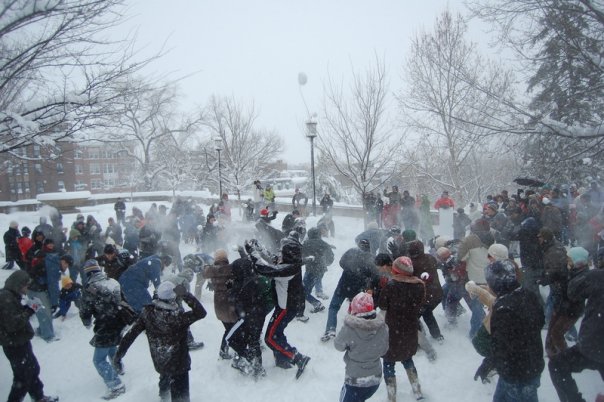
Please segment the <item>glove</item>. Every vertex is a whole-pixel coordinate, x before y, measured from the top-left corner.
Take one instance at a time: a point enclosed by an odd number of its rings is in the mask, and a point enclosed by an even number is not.
[[[395,255],[398,253],[398,248],[396,244],[397,243],[392,242],[388,242],[387,247],[390,253],[390,254]]]
[[[35,297],[27,297],[26,300],[26,305],[35,312],[37,312],[42,309],[44,309],[44,307],[40,299]]]
[[[489,380],[488,375],[493,368],[493,367],[490,360],[486,358],[484,358],[482,363],[477,370],[474,376],[474,378],[475,382],[480,376],[480,378],[483,384],[490,383],[490,378]]]
[[[58,306],[52,306],[51,309],[51,313],[54,314],[55,314],[58,308]]]
[[[173,290],[177,297],[181,297],[188,293],[188,292],[185,286],[181,284],[178,284],[180,285],[175,286]]]
[[[423,272],[420,276],[421,279],[425,281],[427,281],[431,278],[430,277],[429,273],[425,272]]]

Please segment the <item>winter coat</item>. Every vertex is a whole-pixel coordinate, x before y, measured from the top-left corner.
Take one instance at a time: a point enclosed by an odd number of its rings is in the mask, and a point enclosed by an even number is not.
[[[108,226],[106,232],[106,236],[107,238],[111,238],[115,243],[116,244],[121,246],[123,244],[122,227],[118,224],[120,223],[115,223],[113,224]]]
[[[35,239],[34,233],[37,232],[41,232],[43,233],[45,238],[51,238],[53,229],[52,225],[51,225],[47,223],[41,223],[35,227],[32,233],[32,239]]]
[[[289,234],[290,231],[293,230],[296,218],[292,215],[294,214],[288,213],[284,218],[282,222],[281,231],[285,234]]]
[[[82,296],[80,307],[80,317],[84,325],[89,326],[94,318],[94,335],[90,342],[91,346],[102,348],[117,346],[121,339],[121,333],[126,324],[119,316],[119,308],[122,300],[121,293],[121,288],[119,284],[115,279],[109,278],[102,272],[97,272],[90,276],[84,289]]]
[[[304,289],[302,281],[302,267],[301,262],[292,262],[273,265],[260,258],[257,252],[253,252],[251,257],[254,262],[256,273],[273,279],[272,287],[274,303],[279,306],[279,308],[297,312],[303,309],[305,302]]]
[[[345,384],[361,387],[368,387],[380,384],[382,373],[382,365],[380,357],[388,351],[388,330],[383,315],[379,314],[372,318],[359,317],[348,313],[344,320],[344,324],[334,340],[334,346],[339,351],[345,351],[343,359],[346,365],[345,376]]]
[[[466,229],[472,222],[468,215],[464,214],[460,214],[454,215],[453,221],[454,239],[462,239],[466,234]]]
[[[590,359],[600,363],[604,363],[604,325],[604,317],[601,315],[604,310],[604,270],[600,269],[593,270],[584,270],[573,277],[568,284],[568,296],[571,301],[583,303],[587,299],[585,307],[585,315],[582,321],[579,333],[577,344],[579,349],[582,354]]]
[[[205,266],[203,269],[203,274],[205,278],[212,280],[212,284],[214,288],[214,307],[216,316],[222,323],[233,323],[237,321],[238,317],[235,311],[235,303],[229,296],[229,291],[233,284],[234,278],[232,266],[227,261],[217,260],[213,266]]]
[[[478,284],[486,284],[485,273],[485,269],[489,263],[487,248],[494,242],[491,234],[487,232],[481,234],[486,243],[481,238],[478,233],[471,233],[461,241],[458,251],[458,255],[462,261],[466,261],[466,269],[469,280],[476,282]]]
[[[20,237],[20,233],[18,229],[10,227],[4,234],[3,238],[5,246],[5,257],[6,261],[22,261],[21,252],[19,247],[18,240]]]
[[[235,307],[235,311],[238,317],[243,317],[249,314],[259,314],[264,315],[268,309],[267,303],[262,292],[262,284],[260,279],[254,270],[254,265],[248,257],[235,260],[232,264],[233,278],[234,276],[233,284],[229,292],[230,296],[234,302]]]
[[[302,253],[303,257],[313,256],[315,258],[305,264],[306,272],[314,274],[315,276],[319,276],[327,271],[327,267],[333,263],[334,259],[334,255],[330,245],[321,239],[320,231],[316,228],[311,228],[308,232],[308,237],[302,247]]]
[[[115,359],[119,361],[140,333],[146,330],[151,357],[156,371],[160,374],[170,376],[182,374],[190,370],[191,362],[187,340],[187,335],[190,325],[206,316],[206,311],[199,301],[188,292],[181,298],[192,309],[185,312],[176,301],[154,300],[152,304],[145,306],[140,316],[123,338],[116,353]]]
[[[411,258],[413,265],[413,275],[418,278],[424,273],[428,273],[429,277],[425,282],[426,290],[425,306],[434,308],[442,301],[443,293],[438,274],[437,269],[438,264],[435,258],[429,254],[425,254],[422,246],[419,256]]]
[[[119,280],[121,275],[127,268],[117,256],[116,256],[110,261],[104,254],[96,258],[99,264],[102,268],[107,277],[112,279]]]
[[[562,215],[560,209],[552,205],[546,205],[543,209],[541,216],[541,222],[543,227],[548,227],[553,233],[558,234],[561,232],[563,223],[562,219]]]
[[[544,268],[543,277],[540,281],[540,285],[550,285],[551,294],[553,298],[554,307],[554,311],[558,312],[565,313],[562,309],[566,309],[568,302],[566,291],[568,280],[568,259],[565,247],[555,239],[551,242],[547,241],[542,244],[543,250],[543,264]]]
[[[435,203],[433,208],[437,210],[443,208],[443,209],[452,208],[454,207],[454,201],[450,198],[444,198],[440,197]]]
[[[159,241],[162,235],[156,231],[148,225],[144,225],[139,231],[139,243],[140,255],[144,255],[147,256],[155,254],[157,251]]]
[[[16,241],[18,241],[18,245],[20,250],[21,255],[20,256],[20,260],[24,262],[26,261],[26,257],[27,251],[31,248],[33,244],[33,240],[28,237],[21,237]]]
[[[59,301],[60,291],[59,283],[61,275],[60,264],[59,260],[60,256],[58,252],[46,252],[45,254],[44,261],[46,276],[48,293],[51,305],[54,307],[59,305]]]
[[[152,299],[148,289],[151,282],[156,290],[160,283],[160,277],[162,269],[162,263],[158,256],[154,255],[140,260],[136,263],[130,266],[120,277],[119,281],[125,298],[127,302],[137,313],[141,311],[144,305],[151,304]]]
[[[521,264],[524,269],[530,269],[536,272],[541,272],[543,269],[543,251],[538,241],[537,236],[541,227],[536,219],[532,218],[526,218],[521,224],[517,236],[511,238],[514,240],[518,240],[520,249],[520,258]]]
[[[363,251],[358,248],[351,248],[344,253],[339,261],[339,265],[343,270],[338,286],[343,297],[351,299],[362,291],[373,288],[375,283],[379,282],[379,274],[374,263],[374,257],[368,252]]]
[[[301,192],[296,193],[292,198],[292,202],[293,208],[301,208],[299,207],[305,208],[308,203],[308,198],[305,193]]]
[[[255,225],[260,243],[264,246],[272,253],[277,253],[280,248],[280,240],[287,236],[279,230],[271,226],[268,222],[263,219],[259,219]]]
[[[139,230],[131,223],[127,223],[125,227],[124,234],[124,240],[123,247],[127,250],[134,255],[138,248],[139,242]]]
[[[510,292],[498,296],[494,303],[491,318],[491,331],[493,350],[493,362],[499,376],[509,383],[522,383],[539,377],[544,368],[543,348],[541,334],[544,323],[544,312],[535,293],[519,287]]]
[[[19,270],[11,274],[7,279],[4,285],[4,288],[0,290],[0,346],[9,347],[20,346],[30,341],[34,335],[34,331],[30,323],[30,318],[35,312],[28,307],[21,304],[22,295],[20,291],[30,280],[29,276],[25,271]]]
[[[400,275],[394,275],[391,279],[381,291],[378,304],[380,309],[384,311],[386,315],[385,320],[388,326],[389,336],[389,348],[387,353],[383,357],[385,361],[404,361],[410,358],[416,353],[418,345],[419,317],[420,310],[425,301],[425,286],[422,280],[416,277]]]

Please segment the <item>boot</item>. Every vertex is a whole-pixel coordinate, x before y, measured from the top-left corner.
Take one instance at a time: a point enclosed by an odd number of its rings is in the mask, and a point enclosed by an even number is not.
[[[310,359],[310,357],[301,354],[296,352],[295,356],[294,357],[293,362],[298,368],[296,375],[296,379],[299,379],[303,372]]]
[[[384,378],[387,388],[387,390],[388,402],[396,402],[396,394],[397,388],[396,377],[394,376],[392,377],[386,377]]]
[[[424,398],[421,391],[421,387],[419,383],[416,368],[409,368],[411,369],[406,369],[406,372],[413,391],[414,397],[415,395],[416,400],[420,400],[424,399]]]

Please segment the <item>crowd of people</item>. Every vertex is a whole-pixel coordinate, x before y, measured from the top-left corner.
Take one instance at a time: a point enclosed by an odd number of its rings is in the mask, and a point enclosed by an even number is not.
[[[424,398],[413,356],[421,348],[432,362],[438,360],[431,342],[447,342],[433,312],[442,304],[448,327],[455,328],[468,307],[471,343],[483,360],[473,379],[485,382],[499,376],[493,401],[535,401],[547,353],[549,373],[561,401],[583,401],[571,373],[592,368],[604,376],[604,324],[601,317],[604,305],[604,196],[595,183],[585,192],[573,186],[496,195],[457,210],[452,237],[433,235],[428,197],[422,196],[419,203],[406,190],[399,194],[397,186],[382,194],[389,199],[379,215],[372,209],[382,197],[366,197],[366,229],[357,235],[338,261],[342,273],[330,298],[323,291],[322,278],[335,259],[328,237],[336,235],[330,196],[321,199],[324,215],[307,231],[304,209],[307,197],[298,190],[292,200],[292,211],[285,216],[280,229],[272,225],[278,214],[273,189],[256,181],[246,208],[245,240],[238,241],[237,259],[229,260],[231,205],[225,193],[206,215],[193,201],[177,199],[170,209],[153,204],[146,213],[133,206],[128,217],[123,199],[115,203],[116,216],[110,218],[104,231],[94,216],[78,215],[70,227],[64,228],[60,213],[41,218],[33,232],[13,221],[5,235],[6,269],[13,270],[0,293],[0,341],[15,376],[8,401],[21,401],[28,392],[35,401],[55,401],[59,398],[44,396],[39,367],[30,342],[35,334],[49,342],[57,341],[52,319],[64,319],[73,302],[85,327],[93,327],[93,364],[108,389],[103,399],[113,399],[127,391],[120,377],[127,351],[140,333],[146,333],[154,366],[159,375],[159,394],[162,400],[189,401],[190,351],[204,347],[193,339],[189,326],[208,314],[199,300],[205,282],[214,293],[215,315],[225,328],[217,353],[220,359],[230,359],[232,368],[258,380],[266,376],[262,354],[262,341],[272,352],[276,367],[295,370],[298,379],[312,359],[287,340],[286,329],[293,320],[307,322],[306,301],[313,315],[326,309],[322,301],[330,299],[322,342],[333,342],[336,349],[344,352],[346,371],[339,401],[363,401],[373,396],[384,378],[389,402],[397,401],[396,362],[402,362],[414,397]],[[456,208],[453,199],[444,191],[434,208]],[[196,243],[196,252],[181,257],[180,246],[187,241]],[[351,305],[339,331],[338,312],[347,299]],[[29,317],[36,315],[39,327],[34,331]],[[542,299],[540,287],[549,287],[549,297]],[[547,328],[544,346],[540,330]],[[574,326],[582,316],[579,333]]]

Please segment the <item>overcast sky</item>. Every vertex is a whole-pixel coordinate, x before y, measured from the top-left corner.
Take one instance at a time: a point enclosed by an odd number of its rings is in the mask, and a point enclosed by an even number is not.
[[[464,11],[460,1],[429,0],[421,1],[397,0],[308,0],[295,2],[284,0],[132,0],[126,28],[138,30],[138,43],[149,53],[157,51],[165,41],[169,53],[150,67],[154,73],[170,74],[171,79],[195,73],[181,82],[184,108],[205,104],[211,95],[232,96],[244,102],[253,102],[260,113],[257,126],[276,130],[284,139],[285,146],[284,159],[292,163],[309,162],[310,146],[304,135],[304,123],[307,113],[299,92],[298,73],[304,72],[309,80],[302,90],[311,113],[320,111],[323,85],[329,75],[337,81],[349,76],[352,67],[361,71],[375,60],[375,54],[385,59],[392,92],[401,87],[401,68],[412,37],[419,29],[431,30],[436,16],[448,7],[454,11]]]

